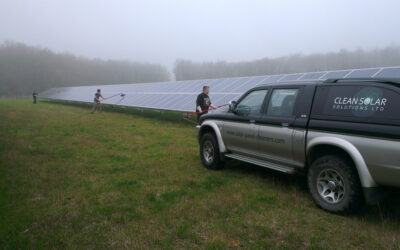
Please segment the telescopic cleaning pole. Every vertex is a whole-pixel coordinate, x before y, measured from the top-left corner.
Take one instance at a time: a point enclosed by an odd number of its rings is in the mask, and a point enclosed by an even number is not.
[[[202,113],[216,109],[229,105],[229,102],[228,104],[224,104],[216,107],[214,108],[209,109],[201,111],[202,112],[199,112],[188,114],[189,117]]]
[[[119,93],[117,94],[116,94],[107,98],[104,98],[104,100],[110,99],[114,97],[119,96],[123,97],[126,95],[123,93]]]

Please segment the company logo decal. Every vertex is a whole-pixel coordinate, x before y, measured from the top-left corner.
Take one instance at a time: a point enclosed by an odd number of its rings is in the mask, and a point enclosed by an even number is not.
[[[365,97],[341,97],[339,96],[334,98],[334,102],[333,107],[334,110],[350,110],[371,111],[384,111],[388,103],[388,99],[387,98]]]

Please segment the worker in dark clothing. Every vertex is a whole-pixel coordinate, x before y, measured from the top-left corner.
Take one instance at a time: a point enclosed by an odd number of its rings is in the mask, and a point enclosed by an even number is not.
[[[37,98],[38,94],[34,89],[33,94],[33,104],[37,104]]]
[[[92,115],[97,109],[101,114],[102,110],[101,101],[107,99],[105,98],[101,95],[101,90],[99,89],[97,89],[97,92],[95,94],[93,107],[91,113]]]
[[[198,95],[196,102],[196,112],[201,112],[197,114],[197,119],[199,122],[200,117],[205,114],[209,112],[207,111],[211,108],[210,107],[214,109],[216,107],[214,106],[213,106],[210,99],[208,95],[209,91],[209,86],[205,86],[203,87],[203,91],[202,93]]]

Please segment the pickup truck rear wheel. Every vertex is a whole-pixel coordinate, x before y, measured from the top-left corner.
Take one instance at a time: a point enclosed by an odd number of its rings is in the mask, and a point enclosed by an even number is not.
[[[316,204],[323,209],[335,213],[350,213],[358,211],[363,204],[363,197],[360,183],[357,172],[352,163],[346,158],[334,155],[329,155],[327,156],[323,156],[315,160],[310,167],[308,174],[308,184],[310,192]]]
[[[209,169],[215,170],[220,169],[224,166],[224,162],[220,160],[220,154],[217,140],[216,139],[214,134],[210,133],[206,133],[201,137],[200,142],[200,155],[204,166]]]

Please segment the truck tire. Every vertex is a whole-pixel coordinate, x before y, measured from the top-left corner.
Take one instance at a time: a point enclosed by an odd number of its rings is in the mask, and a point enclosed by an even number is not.
[[[327,155],[316,159],[312,164],[308,172],[308,184],[309,190],[317,206],[327,211],[334,213],[352,213],[356,212],[360,209],[364,202],[360,181],[356,170],[352,162],[344,157],[342,157],[335,155]]]
[[[201,137],[200,142],[200,155],[204,166],[208,169],[215,170],[223,168],[224,164],[220,157],[219,146],[218,148],[218,143],[213,133],[206,133]]]

